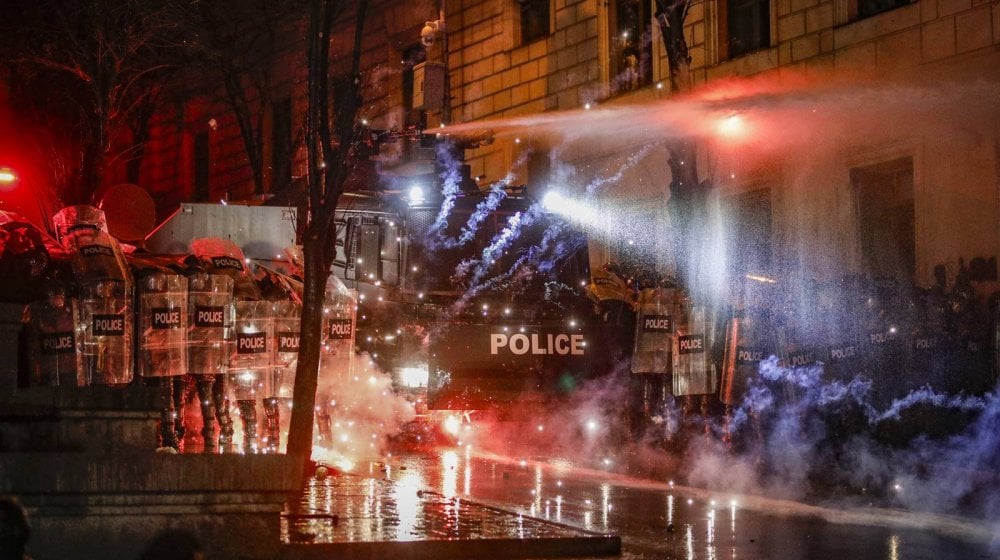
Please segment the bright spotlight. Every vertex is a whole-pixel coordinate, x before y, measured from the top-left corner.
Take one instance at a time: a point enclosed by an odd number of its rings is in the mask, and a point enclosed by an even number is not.
[[[555,190],[550,190],[542,197],[541,204],[545,211],[562,216],[587,227],[593,227],[597,228],[606,227],[608,222],[608,216],[596,207],[588,203],[565,195]]]
[[[565,201],[565,198],[559,193],[555,191],[547,191],[542,199],[542,206],[548,211],[552,212],[556,211],[560,204]]]
[[[721,120],[718,125],[718,131],[723,136],[732,139],[736,139],[745,135],[746,133],[747,126],[744,118],[737,114],[733,114]]]
[[[429,371],[426,364],[421,364],[414,366],[400,368],[399,375],[399,380],[404,387],[410,388],[427,387],[429,379]]]
[[[446,432],[452,435],[458,435],[461,427],[461,421],[457,416],[453,415],[449,415],[444,422],[444,428]]]
[[[408,194],[409,204],[418,204],[423,203],[426,199],[424,190],[422,186],[418,185],[412,185]]]

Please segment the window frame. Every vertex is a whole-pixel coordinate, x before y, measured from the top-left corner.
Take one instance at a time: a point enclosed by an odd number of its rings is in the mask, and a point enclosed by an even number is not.
[[[718,62],[740,58],[773,47],[775,43],[775,30],[776,26],[775,7],[772,0],[756,0],[761,4],[765,4],[767,8],[767,29],[761,32],[761,44],[735,54],[733,53],[729,17],[731,0],[717,0],[716,28],[718,32]]]
[[[912,155],[900,155],[889,158],[850,167],[849,172],[851,191],[855,208],[857,254],[861,270],[874,276],[890,276],[901,280],[910,281],[916,278],[919,270],[918,262],[919,258],[917,243],[917,184],[916,161]],[[872,240],[883,230],[866,227],[866,216],[881,220],[891,213],[897,212],[901,209],[908,210],[908,245],[906,255],[896,255],[907,266],[906,270],[875,270],[873,263],[884,263],[884,259],[870,247]],[[873,213],[862,191],[865,190],[864,180],[878,175],[899,175],[907,170],[909,174],[909,192],[901,197],[884,198],[891,204],[879,208]]]
[[[515,20],[518,26],[518,42],[517,46],[522,47],[544,39],[553,34],[554,8],[552,0],[515,0],[516,15]],[[536,3],[540,5],[535,8],[539,8],[543,2],[547,7],[547,19],[544,33],[540,33],[534,36],[527,36],[525,32],[525,7]],[[546,10],[538,9],[541,12]]]
[[[619,45],[619,12],[620,0],[610,0],[603,3],[598,22],[604,34],[600,43],[599,52],[603,81],[608,89],[608,96],[612,97],[638,91],[650,86],[657,81],[657,66],[662,54],[658,47],[659,30],[654,20],[655,11],[654,0],[623,0],[640,5],[639,21],[645,20],[645,26],[640,35],[644,35],[649,39],[645,49],[640,42],[640,57],[637,61],[638,72],[634,85],[630,86],[622,84],[625,71],[622,57],[625,47]],[[646,55],[647,59],[643,61],[642,54]]]

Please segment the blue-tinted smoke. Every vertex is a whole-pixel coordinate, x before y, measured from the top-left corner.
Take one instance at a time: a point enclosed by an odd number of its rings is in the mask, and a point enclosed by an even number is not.
[[[540,205],[532,205],[526,212],[518,212],[508,218],[506,227],[497,233],[478,258],[463,260],[456,268],[455,277],[463,279],[468,286],[474,287],[480,284],[496,263],[519,237],[523,228],[532,225],[542,213]]]
[[[561,222],[551,223],[545,230],[540,240],[536,243],[519,249],[522,253],[507,270],[493,275],[489,274],[495,264],[520,237],[524,229],[544,217],[545,213],[540,204],[533,204],[524,212],[511,216],[506,227],[498,233],[477,259],[471,259],[461,262],[456,270],[456,277],[464,278],[467,289],[453,307],[453,311],[460,311],[470,301],[484,292],[502,289],[518,289],[512,284],[536,273],[548,278],[560,262],[580,249],[585,242],[585,237],[567,231],[566,225]],[[545,282],[544,287],[544,296],[547,301],[555,301],[562,290],[571,290],[570,286],[557,282]]]
[[[614,185],[621,181],[626,171],[630,169],[647,157],[652,150],[658,144],[649,144],[632,154],[613,174],[603,177],[598,177],[594,179],[587,185],[586,190],[587,195],[593,195],[600,189],[609,184]]]
[[[541,273],[546,275],[553,272],[555,266],[567,256],[577,251],[584,242],[582,236],[573,235],[567,231],[564,223],[556,222],[547,227],[540,241],[527,249],[523,255],[513,264],[512,270],[530,264]]]
[[[478,204],[461,229],[460,236],[453,238],[446,237],[445,232],[457,199],[461,194],[461,161],[451,155],[450,151],[438,145],[438,157],[445,169],[441,174],[443,199],[441,207],[434,222],[426,234],[425,245],[432,250],[442,248],[449,249],[459,247],[473,241],[480,227],[508,196],[508,189],[517,177],[513,170],[522,166],[528,156],[527,150],[523,153],[504,177],[490,186],[488,194]]]
[[[1000,492],[996,485],[1000,463],[1000,398],[997,391],[981,396],[943,394],[923,387],[881,408],[874,404],[870,382],[860,378],[844,381],[824,379],[822,366],[785,368],[773,357],[761,363],[757,377],[750,382],[745,398],[723,419],[703,418],[711,435],[697,438],[687,448],[684,462],[692,484],[798,499],[821,498],[847,503],[872,500],[916,510],[1000,520]],[[684,418],[679,406],[673,402],[664,407],[662,429],[672,438],[690,428],[690,418]]]
[[[461,160],[454,156],[448,145],[442,142],[437,145],[436,152],[438,160],[444,169],[440,175],[442,182],[442,189],[443,201],[435,220],[427,232],[425,242],[429,248],[435,248],[444,241],[443,233],[448,223],[448,218],[455,205],[455,201],[461,192]]]
[[[449,246],[456,246],[463,245],[473,240],[482,223],[487,219],[492,212],[496,210],[507,195],[507,184],[500,182],[491,186],[489,194],[476,206],[476,210],[472,213],[464,226],[457,242]]]

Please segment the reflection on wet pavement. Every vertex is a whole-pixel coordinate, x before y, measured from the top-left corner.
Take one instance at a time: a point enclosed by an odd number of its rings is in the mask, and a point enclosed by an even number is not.
[[[751,496],[725,495],[660,481],[635,479],[608,472],[579,469],[569,463],[477,456],[462,448],[404,453],[388,462],[363,465],[364,473],[313,480],[303,499],[303,513],[340,516],[336,521],[331,518],[290,519],[287,538],[300,541],[304,535],[313,542],[553,537],[573,535],[572,526],[599,534],[619,534],[622,538],[623,555],[628,558],[740,559],[751,558],[786,560],[848,557],[852,560],[987,559],[1000,557],[989,545],[991,527],[945,518],[882,509],[840,510]]]
[[[310,480],[300,510],[286,517],[283,529],[286,542],[304,542],[318,543],[513,538],[522,539],[576,537],[584,536],[581,531],[466,501],[454,494],[454,481],[441,484],[448,491],[441,493],[428,490],[424,475],[415,469],[401,471],[391,479],[345,474]],[[445,468],[442,473],[455,472]]]

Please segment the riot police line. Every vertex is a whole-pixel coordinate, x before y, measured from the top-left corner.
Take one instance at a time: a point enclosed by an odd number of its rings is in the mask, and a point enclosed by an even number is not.
[[[160,416],[159,446],[177,448],[185,436],[183,408],[196,398],[202,419],[201,437],[207,451],[220,445],[249,452],[279,452],[291,400],[298,353],[301,304],[301,282],[293,271],[261,267],[251,271],[250,262],[232,242],[219,239],[192,240],[189,254],[168,256],[125,253],[118,241],[108,234],[102,211],[91,206],[75,206],[63,210],[52,219],[63,257],[54,259],[40,277],[27,309],[28,379],[30,385],[79,387],[139,383],[162,388],[165,405]],[[323,332],[325,352],[346,355],[353,349],[353,300],[348,292],[327,289],[327,323],[336,326]],[[236,442],[233,415],[238,413],[243,437]]]
[[[607,267],[598,274],[619,277],[591,290],[598,305],[626,307],[634,319],[634,343],[629,356],[634,389],[630,406],[646,417],[635,421],[649,423],[650,417],[661,413],[667,400],[673,399],[687,407],[698,401],[701,412],[731,410],[743,403],[750,385],[764,382],[760,375],[761,362],[773,356],[783,369],[811,368],[823,382],[860,380],[870,384],[869,402],[881,408],[917,389],[927,387],[941,394],[982,394],[993,389],[997,382],[1000,321],[996,293],[990,298],[978,297],[970,281],[960,273],[951,285],[940,283],[928,289],[891,280],[848,275],[828,283],[808,282],[785,283],[765,277],[744,278],[735,284],[732,298],[724,302],[702,303],[673,281],[650,274],[631,276]],[[798,399],[796,384],[790,381],[771,388],[786,401]]]

